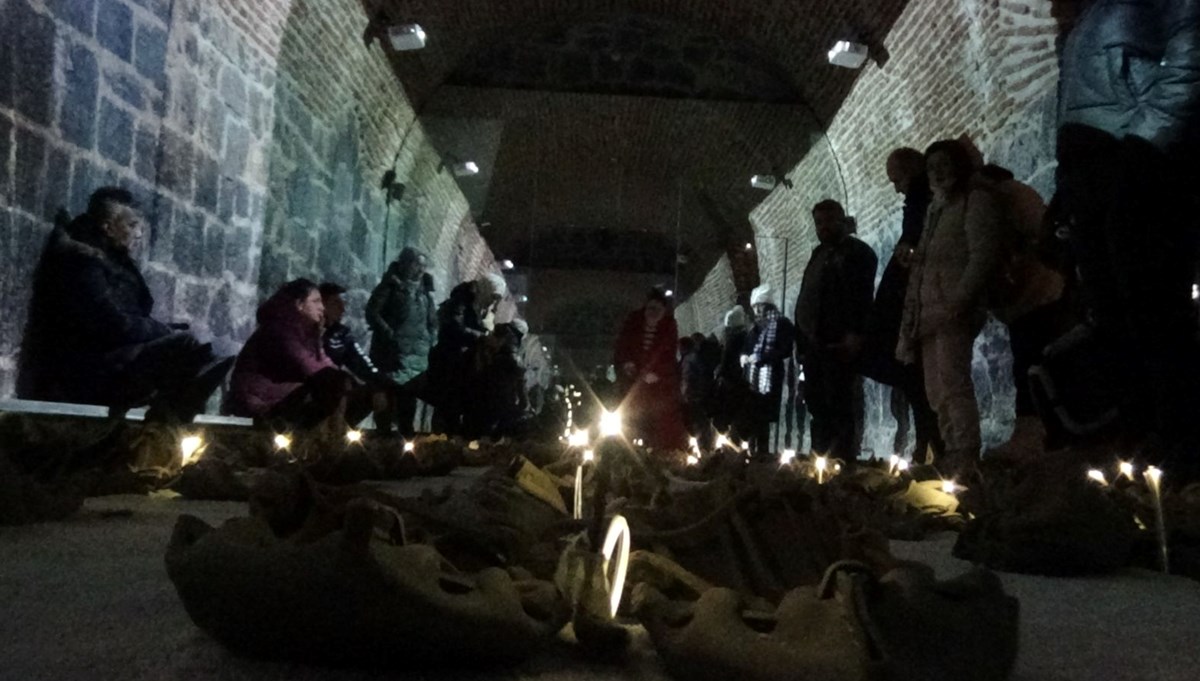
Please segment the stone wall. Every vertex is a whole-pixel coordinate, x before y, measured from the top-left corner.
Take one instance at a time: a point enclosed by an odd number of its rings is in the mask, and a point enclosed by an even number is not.
[[[129,187],[142,202],[148,225],[138,258],[156,300],[155,316],[188,323],[223,352],[234,352],[251,331],[256,303],[288,276],[344,279],[350,286],[353,317],[385,263],[409,242],[431,252],[439,288],[493,266],[491,254],[466,211],[467,203],[427,142],[380,46],[362,47],[363,9],[355,0],[67,0],[0,0],[0,275],[0,397],[12,394],[33,269],[56,211],[81,212],[92,189],[109,183]],[[392,163],[411,191],[388,209],[379,191],[379,178]]]
[[[1054,43],[1058,31],[1047,0],[912,0],[884,42],[891,59],[882,67],[869,64],[827,129],[833,155],[810,155],[789,173],[796,189],[777,188],[750,216],[759,235],[789,236],[789,311],[815,238],[811,228],[810,206],[823,198],[844,196],[848,211],[858,218],[860,236],[875,248],[883,266],[898,236],[902,201],[885,178],[884,163],[889,150],[900,145],[922,149],[937,139],[969,135],[989,161],[1011,168],[1019,179],[1035,187],[1048,200],[1053,191],[1054,140],[1057,70]],[[985,440],[992,443],[1005,438],[1011,424],[1013,395],[1006,332],[993,322],[976,344],[975,378],[984,417]],[[869,385],[867,448],[889,454],[892,423],[886,407],[886,390]],[[783,250],[760,241],[758,254],[762,279],[772,282],[782,281]]]

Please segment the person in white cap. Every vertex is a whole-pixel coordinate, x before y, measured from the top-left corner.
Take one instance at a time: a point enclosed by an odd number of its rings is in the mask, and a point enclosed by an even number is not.
[[[777,295],[767,283],[753,289],[751,296],[751,306],[755,316],[755,322],[749,333],[742,360],[751,395],[746,416],[750,433],[751,452],[757,457],[771,454],[770,437],[770,425],[778,421],[786,372],[785,362],[790,359],[795,341],[795,326],[779,311]]]

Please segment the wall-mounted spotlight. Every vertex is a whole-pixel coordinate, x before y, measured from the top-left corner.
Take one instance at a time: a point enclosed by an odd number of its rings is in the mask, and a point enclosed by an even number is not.
[[[500,262],[500,266],[502,270],[507,271],[514,269],[515,266],[512,260],[508,259],[505,259]]]
[[[852,69],[859,69],[864,65],[869,55],[869,48],[865,44],[847,41],[838,41],[828,53],[828,60],[831,65]]]
[[[748,252],[753,250],[753,244],[749,242],[747,242],[744,247],[744,250]]]
[[[530,298],[526,295],[522,294],[516,297],[516,303],[523,304],[528,302]]]
[[[775,176],[771,175],[754,175],[751,179],[750,183],[753,188],[772,191],[777,186],[778,182]]]
[[[669,289],[664,292],[665,297],[672,298],[674,295],[674,291]]]
[[[454,175],[458,177],[466,177],[478,174],[480,170],[477,164],[473,161],[467,161],[456,163],[450,167]]]
[[[390,43],[394,50],[401,51],[409,51],[423,49],[426,44],[426,34],[420,25],[414,23],[392,26],[388,28],[387,35]]]

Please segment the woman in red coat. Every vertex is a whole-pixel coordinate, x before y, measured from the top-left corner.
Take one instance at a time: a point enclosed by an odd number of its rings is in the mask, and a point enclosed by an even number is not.
[[[633,437],[643,438],[648,446],[658,449],[684,449],[687,438],[680,405],[680,384],[676,354],[678,330],[666,292],[656,288],[649,293],[645,305],[629,315],[623,325],[616,343],[614,362],[618,376],[618,386],[623,397],[622,410]]]

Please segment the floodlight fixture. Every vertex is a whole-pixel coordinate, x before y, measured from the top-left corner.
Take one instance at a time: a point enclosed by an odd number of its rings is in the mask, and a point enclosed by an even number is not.
[[[410,51],[423,49],[426,44],[427,35],[420,25],[415,23],[408,23],[389,27],[387,33],[389,41],[393,49],[399,51]]]
[[[852,69],[860,69],[865,63],[869,55],[869,49],[867,45],[860,43],[848,41],[838,41],[828,53],[828,60],[831,65]]]
[[[457,177],[467,177],[477,175],[480,171],[479,166],[473,161],[467,161],[463,162],[457,163],[452,166],[452,173]]]
[[[751,179],[750,183],[753,188],[771,191],[779,184],[777,178],[773,175],[754,175]]]

